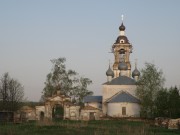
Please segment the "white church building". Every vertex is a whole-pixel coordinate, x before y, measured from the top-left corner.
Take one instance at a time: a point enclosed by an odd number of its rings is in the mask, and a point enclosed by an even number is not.
[[[103,84],[102,85],[102,96],[88,96],[84,98],[85,105],[91,106],[95,108],[100,108],[98,109],[102,110],[102,115],[106,116],[115,117],[140,117],[140,102],[135,93],[136,91],[136,82],[138,79],[140,75],[140,73],[137,68],[136,64],[135,63],[135,68],[132,73],[131,70],[130,55],[132,52],[132,46],[129,41],[125,34],[125,27],[123,23],[123,21],[121,25],[119,28],[120,33],[116,41],[112,46],[112,52],[114,55],[114,62],[113,67],[109,66],[108,70],[106,72],[107,80],[108,81]]]

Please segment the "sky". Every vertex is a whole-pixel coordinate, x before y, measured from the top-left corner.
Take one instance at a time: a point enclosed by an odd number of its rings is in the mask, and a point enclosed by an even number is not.
[[[138,69],[143,69],[145,61],[155,64],[160,69],[162,69],[164,77],[166,78],[165,87],[176,86],[180,86],[180,27],[180,0],[138,0],[134,1],[130,0],[60,0],[0,0],[0,77],[7,71],[11,77],[16,78],[24,86],[25,98],[30,101],[39,101],[43,89],[47,74],[51,71],[52,65],[50,60],[55,58],[64,57],[67,59],[66,64],[68,69],[72,69],[78,72],[80,76],[86,77],[90,78],[94,83],[88,88],[93,91],[95,95],[101,95],[102,91],[102,85],[107,79],[105,73],[108,68],[110,59],[113,64],[114,60],[113,53],[109,53],[111,47],[119,35],[119,27],[121,24],[121,15],[124,14],[124,24],[126,27],[126,35],[133,46],[133,52],[130,57],[130,59],[132,66],[132,71],[134,68],[134,63],[135,59],[138,59]]]

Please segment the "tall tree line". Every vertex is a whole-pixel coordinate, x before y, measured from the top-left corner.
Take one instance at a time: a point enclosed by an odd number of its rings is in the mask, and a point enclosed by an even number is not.
[[[1,77],[0,82],[0,110],[3,111],[15,111],[19,109],[20,105],[21,101],[22,102],[24,95],[24,90],[23,92],[24,88],[23,87],[18,80],[15,79],[10,77],[8,73],[6,73]]]
[[[168,89],[166,88],[161,89],[157,94],[155,101],[156,108],[155,112],[155,116],[158,117],[164,117],[175,118],[179,118],[180,116],[180,89],[179,89],[175,86],[176,87],[172,87]]]
[[[164,87],[165,78],[164,78],[162,70],[158,69],[154,64],[149,63],[145,63],[145,67],[141,70],[141,76],[137,83],[137,89],[136,93],[139,98],[141,102],[141,117],[149,118],[160,117],[165,117],[176,118],[180,117],[180,96],[179,89],[176,87],[172,87],[168,89]]]

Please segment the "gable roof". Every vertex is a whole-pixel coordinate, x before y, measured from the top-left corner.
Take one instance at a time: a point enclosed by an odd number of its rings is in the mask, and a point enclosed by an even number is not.
[[[83,101],[84,99],[84,103],[91,102],[102,102],[102,96],[87,96],[85,97],[84,97]]]
[[[122,91],[119,93],[118,93],[112,97],[108,100],[105,102],[109,103],[122,102],[136,103],[140,103],[140,100],[135,97],[132,95],[126,92]]]
[[[107,82],[103,84],[105,85],[136,85],[136,84],[135,80],[129,77],[125,76],[120,76],[114,79],[110,82]]]

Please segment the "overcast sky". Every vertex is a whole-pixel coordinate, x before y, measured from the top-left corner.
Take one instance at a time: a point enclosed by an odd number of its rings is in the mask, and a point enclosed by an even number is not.
[[[25,96],[28,100],[39,101],[43,89],[46,76],[51,70],[52,65],[50,59],[61,57],[65,57],[67,60],[67,68],[76,70],[81,75],[89,78],[94,82],[89,88],[97,95],[101,95],[102,85],[106,80],[105,72],[108,68],[108,63],[109,59],[113,62],[114,58],[112,53],[108,53],[119,34],[119,27],[121,23],[121,15],[124,14],[124,24],[126,27],[126,35],[133,46],[133,52],[130,57],[132,64],[132,71],[134,68],[134,60],[138,58],[138,68],[143,69],[145,61],[146,62],[154,63],[158,68],[163,70],[166,81],[165,86],[168,87],[176,85],[180,87],[180,0],[138,0],[134,1],[130,0],[45,0],[0,0],[0,77],[6,72],[9,72],[10,76],[19,80],[24,85],[25,91]]]

